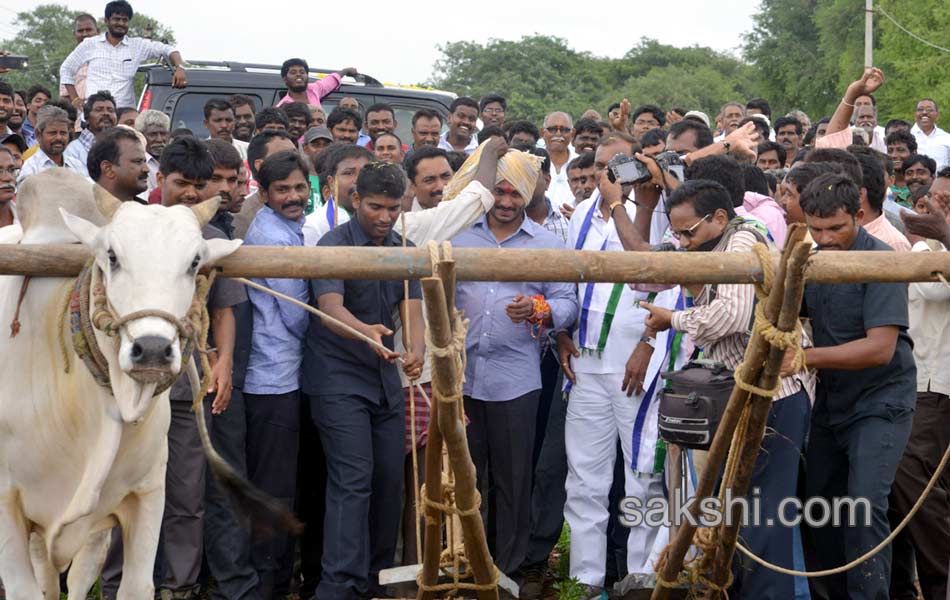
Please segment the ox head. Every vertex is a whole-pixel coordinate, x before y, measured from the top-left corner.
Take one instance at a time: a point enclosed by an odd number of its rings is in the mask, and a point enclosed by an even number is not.
[[[86,246],[92,250],[111,309],[119,318],[141,311],[160,311],[180,320],[185,317],[193,299],[196,275],[202,267],[230,254],[240,246],[240,240],[204,239],[201,230],[215,214],[219,203],[217,197],[190,208],[185,206],[164,207],[157,205],[144,206],[134,202],[121,202],[97,185],[95,195],[97,207],[107,221],[107,225],[99,226],[61,209],[63,219],[70,231]],[[131,320],[120,329],[117,355],[105,351],[110,367],[110,378],[121,418],[126,422],[138,422],[152,405],[151,401],[158,377],[179,374],[183,365],[177,327],[162,317],[144,316]]]

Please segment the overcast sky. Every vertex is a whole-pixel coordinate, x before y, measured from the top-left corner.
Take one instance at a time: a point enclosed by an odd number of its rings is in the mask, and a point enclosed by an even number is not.
[[[574,49],[608,57],[620,57],[643,37],[652,37],[664,43],[682,46],[698,44],[728,51],[737,49],[752,26],[751,16],[760,0],[680,0],[670,3],[642,0],[591,3],[574,0],[482,0],[465,2],[457,0],[316,0],[263,2],[247,0],[130,0],[132,6],[172,28],[185,59],[230,60],[278,64],[290,56],[302,56],[313,66],[333,69],[353,66],[385,82],[412,84],[428,79],[440,54],[435,46],[446,42],[464,40],[483,42],[492,37],[512,40],[535,33],[564,37]],[[0,0],[0,22],[9,30],[14,11],[29,10],[41,1],[64,2],[72,8],[101,16],[105,2],[66,0]],[[600,15],[594,10],[610,10]]]

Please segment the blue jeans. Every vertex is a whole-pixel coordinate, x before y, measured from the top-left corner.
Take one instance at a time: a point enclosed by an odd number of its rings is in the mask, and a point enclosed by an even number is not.
[[[795,528],[783,526],[777,519],[779,505],[783,499],[796,496],[798,465],[809,423],[810,401],[806,392],[800,391],[792,395],[773,402],[767,421],[765,436],[752,475],[750,490],[759,489],[761,526],[742,527],[739,532],[742,543],[755,553],[770,562],[789,568],[794,568]],[[729,597],[757,599],[763,598],[795,598],[795,582],[792,576],[777,573],[759,566],[737,551],[733,563],[734,582]],[[786,510],[786,519],[795,516]],[[766,525],[771,518],[774,525]]]

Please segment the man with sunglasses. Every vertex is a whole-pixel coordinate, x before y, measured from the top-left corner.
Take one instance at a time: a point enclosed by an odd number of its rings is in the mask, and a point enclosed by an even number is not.
[[[693,302],[691,307],[673,311],[641,301],[640,306],[650,312],[645,321],[647,329],[663,332],[672,328],[687,335],[696,346],[703,348],[703,356],[735,370],[743,359],[755,305],[755,288],[749,284],[684,285]],[[809,421],[810,399],[816,382],[806,371],[783,378],[769,415],[768,428],[775,433],[766,437],[753,474],[750,490],[758,488],[762,522],[782,523],[777,517],[782,499],[795,496],[799,455],[802,451]],[[690,180],[679,187],[667,200],[672,236],[678,240],[681,248],[690,252],[749,252],[756,243],[767,243],[767,230],[757,221],[736,215],[731,194],[720,184],[710,180]],[[739,554],[733,565],[734,581],[729,593],[739,598],[792,598],[795,594],[793,577],[758,567]],[[793,568],[793,527],[756,527],[742,527],[739,535],[754,553],[786,568]]]
[[[574,205],[574,196],[571,190],[567,170],[567,166],[577,155],[572,145],[574,133],[572,117],[568,114],[563,112],[552,112],[546,116],[541,133],[551,160],[550,168],[551,182],[548,192],[549,197],[556,207],[563,204]]]

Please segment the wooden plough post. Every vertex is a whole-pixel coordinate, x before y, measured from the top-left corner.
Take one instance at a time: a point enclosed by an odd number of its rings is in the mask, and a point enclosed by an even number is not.
[[[700,475],[690,512],[693,518],[683,523],[666,549],[658,565],[658,584],[652,595],[652,600],[663,600],[669,597],[671,588],[661,582],[676,582],[683,568],[683,560],[693,541],[701,501],[711,496],[735,435],[744,438],[742,446],[737,449],[735,477],[721,485],[733,487],[733,498],[740,497],[746,494],[763,436],[772,398],[751,394],[737,385],[732,392],[727,407],[708,453],[706,466]],[[811,245],[803,241],[807,230],[801,225],[792,225],[771,288],[763,307],[764,317],[781,331],[792,331],[797,322],[804,284],[804,271]],[[772,389],[778,380],[785,351],[770,344],[758,330],[754,330],[738,377],[760,388]],[[702,574],[711,583],[710,596],[718,597],[718,589],[728,586],[732,559],[738,534],[738,507],[734,505],[732,526],[726,527],[725,520],[715,538],[721,542],[705,552],[714,552],[712,573]],[[749,412],[743,429],[736,431],[742,414],[747,407]]]
[[[426,489],[422,500],[425,504],[425,536],[422,571],[419,578],[418,600],[430,600],[443,587],[439,586],[440,564],[442,556],[442,526],[444,517],[459,518],[466,562],[475,582],[461,585],[463,589],[475,589],[478,600],[498,600],[497,571],[490,556],[480,514],[475,468],[470,455],[462,416],[461,382],[462,378],[460,353],[464,351],[464,329],[454,305],[455,275],[454,264],[450,259],[438,262],[438,277],[423,278],[422,283],[428,319],[430,351],[432,358],[432,406],[426,454]],[[432,503],[444,503],[445,491],[440,478],[443,442],[446,447],[450,469],[454,476],[454,506],[436,506]],[[454,584],[444,584],[446,589],[458,588],[460,574],[456,570]],[[449,553],[456,550],[450,541]]]

